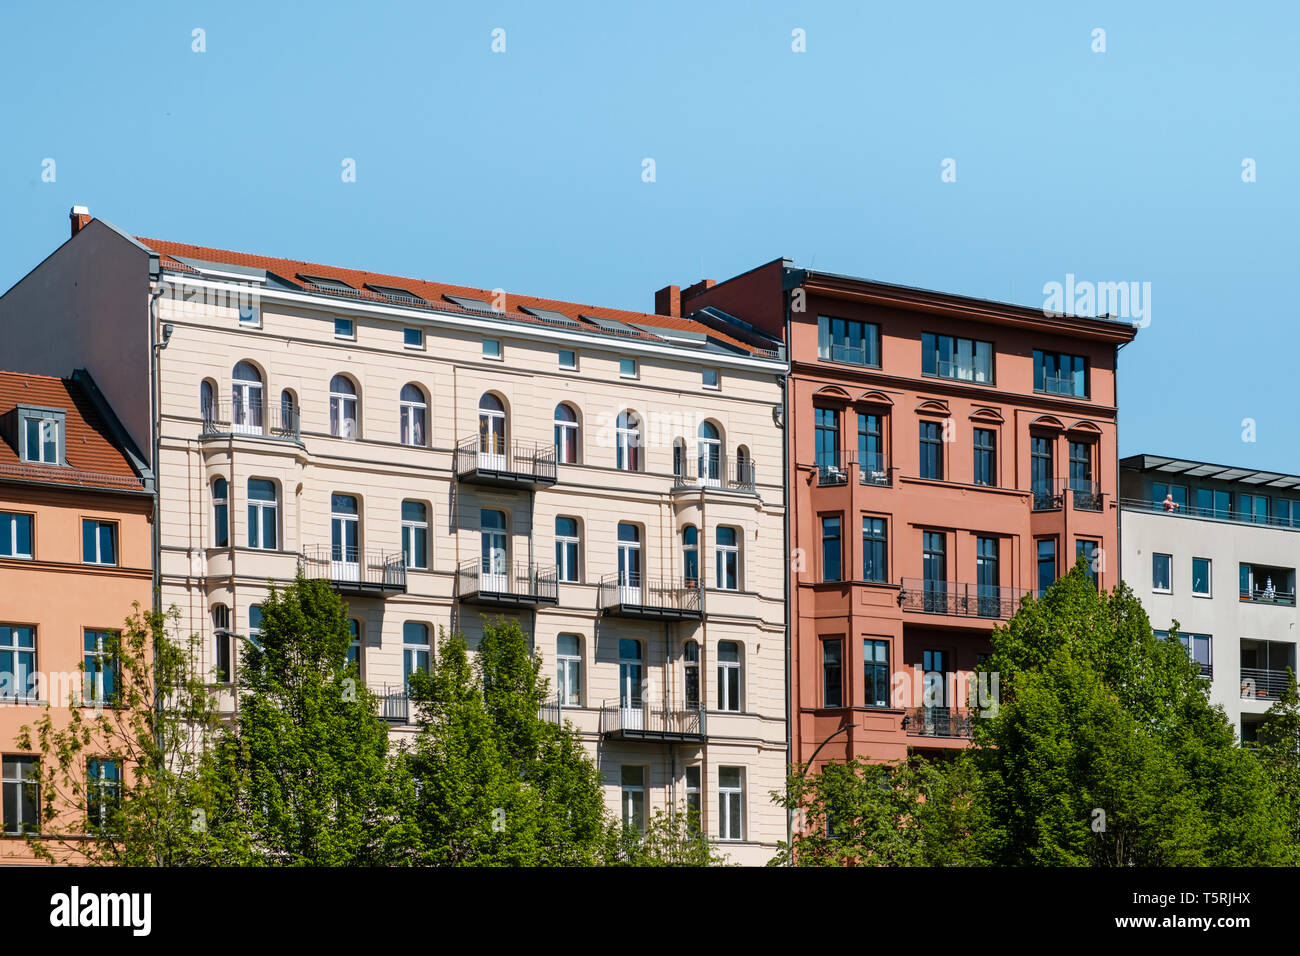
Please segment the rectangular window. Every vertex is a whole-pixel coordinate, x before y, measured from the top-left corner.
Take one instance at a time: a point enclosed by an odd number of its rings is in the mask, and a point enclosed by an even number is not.
[[[121,803],[122,789],[122,766],[120,761],[101,758],[92,758],[87,761],[87,771],[86,790],[88,823],[94,828],[99,829],[108,826]]]
[[[708,368],[702,369],[702,384],[703,388],[716,390],[720,388],[720,375],[718,369]]]
[[[719,839],[729,841],[743,840],[743,772],[741,768],[729,767],[718,767],[719,791],[719,810],[720,816]]]
[[[1172,576],[1171,566],[1172,558],[1170,554],[1152,553],[1152,590],[1157,592],[1170,593]]]
[[[363,673],[363,646],[360,622],[356,619],[349,619],[348,623],[351,638],[347,652],[346,662],[350,666],[355,666],[359,677]]]
[[[629,358],[621,358],[619,366],[621,377],[635,379],[638,374],[638,365],[637,360]]]
[[[645,768],[641,766],[622,765],[620,769],[621,785],[622,822],[625,827],[643,833],[645,829],[645,813],[646,809],[645,796]]]
[[[996,433],[993,429],[974,428],[974,484],[992,487],[997,485],[996,444]]]
[[[924,650],[922,666],[923,671],[922,700],[923,706],[927,708],[947,706],[947,697],[948,683],[947,652],[940,650]]]
[[[976,537],[976,578],[979,615],[986,617],[998,617],[1002,611],[1000,580],[1000,548],[998,539],[990,537]]]
[[[1099,587],[1098,566],[1098,542],[1091,540],[1076,540],[1076,559],[1082,555],[1086,564],[1086,572],[1095,585]]]
[[[6,756],[0,759],[0,776],[3,792],[3,834],[11,836],[39,832],[40,826],[39,811],[40,803],[38,758],[29,756]]]
[[[581,638],[574,634],[560,634],[557,639],[557,682],[558,700],[561,706],[581,707]]]
[[[820,482],[842,483],[844,479],[839,447],[839,413],[836,409],[818,407],[814,409],[815,425],[815,462],[819,470]]]
[[[263,611],[261,606],[256,604],[249,605],[248,616],[249,636],[255,640],[260,638],[261,634],[261,625],[263,621]]]
[[[1212,564],[1210,559],[1196,557],[1192,558],[1192,592],[1194,596],[1211,597],[1211,572]]]
[[[1046,591],[1057,580],[1057,565],[1056,538],[1038,539],[1036,543],[1037,561],[1037,597],[1041,598]]]
[[[946,544],[944,532],[924,531],[923,535],[923,610],[930,613],[947,613],[946,586]]]
[[[484,358],[495,360],[500,360],[502,357],[502,345],[500,340],[496,339],[484,339],[482,342],[482,354]]]
[[[117,523],[90,519],[83,519],[83,563],[106,565],[113,565],[117,563],[116,553]]]
[[[992,343],[964,338],[922,332],[922,375],[986,384],[993,384],[993,362]]]
[[[580,538],[577,518],[560,516],[556,518],[556,556],[558,581],[576,583],[580,580]]]
[[[842,640],[838,639],[823,640],[823,669],[824,673],[823,692],[823,706],[829,708],[838,708],[843,706]]]
[[[0,700],[18,701],[35,700],[37,693],[36,646],[35,627],[0,623]]]
[[[427,570],[429,565],[428,552],[429,529],[426,505],[417,501],[403,500],[401,507],[402,548],[405,566],[411,569]]]
[[[887,707],[889,703],[890,684],[889,663],[889,641],[868,638],[864,640],[863,648],[864,660],[864,702],[866,707]]]
[[[738,531],[734,528],[719,526],[716,530],[716,546],[715,550],[716,570],[716,588],[723,590],[739,590],[738,574],[739,556]]]
[[[27,514],[0,512],[0,557],[19,558],[33,558],[33,515]]]
[[[1240,520],[1265,524],[1269,523],[1269,498],[1263,495],[1238,493],[1238,510]]]
[[[21,460],[29,463],[59,465],[64,461],[64,436],[65,412],[61,409],[50,409],[31,406],[17,405],[16,410]]]
[[[83,640],[83,699],[86,703],[99,704],[109,704],[117,699],[120,670],[120,658],[117,646],[119,639],[116,632],[85,630]]]
[[[1031,435],[1031,486],[1034,510],[1051,510],[1058,507],[1055,489],[1054,464],[1054,440],[1043,436]]]
[[[921,421],[919,425],[920,435],[920,478],[942,480],[943,476],[943,456],[942,423],[933,421]]]
[[[825,516],[821,518],[822,528],[822,581],[835,582],[842,580],[841,518],[837,516]]]
[[[1187,486],[1175,485],[1168,485],[1164,483],[1154,482],[1152,486],[1151,504],[1157,509],[1164,509],[1166,497],[1171,497],[1175,506],[1172,510],[1178,513],[1187,514],[1188,496]]]
[[[1034,350],[1034,388],[1036,392],[1084,398],[1088,397],[1086,359],[1080,356],[1041,350]]]
[[[334,320],[334,337],[344,339],[355,339],[355,325],[353,319],[337,317]]]
[[[248,482],[248,546],[253,549],[274,550],[278,547],[277,489],[274,481],[251,477]]]
[[[1300,527],[1300,501],[1293,501],[1279,498],[1275,500],[1274,523],[1284,526],[1295,527]]]
[[[858,413],[858,456],[860,472],[860,479],[862,483],[887,486],[891,481],[884,446],[883,415],[876,413]]]
[[[879,326],[871,323],[819,315],[818,324],[818,346],[820,359],[834,362],[876,367],[880,367]]]
[[[412,673],[429,671],[431,659],[431,649],[428,626],[424,623],[407,621],[403,625],[403,656],[404,686],[409,689],[409,679]]]
[[[575,350],[570,350],[562,349],[558,351],[558,364],[559,368],[569,370],[576,370],[578,367],[577,354]]]
[[[870,582],[884,583],[888,581],[887,538],[886,519],[863,516],[863,580]]]
[[[233,683],[235,670],[234,636],[226,628],[220,628],[215,635],[215,649],[216,647],[214,681],[219,684]]]
[[[698,834],[702,829],[701,771],[700,765],[685,767],[686,806],[688,827]]]
[[[419,328],[407,327],[403,329],[403,335],[404,347],[416,349],[424,349],[424,332]]]

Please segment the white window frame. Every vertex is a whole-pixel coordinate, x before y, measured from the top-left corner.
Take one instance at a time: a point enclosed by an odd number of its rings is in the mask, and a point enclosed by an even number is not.
[[[119,523],[115,521],[92,518],[82,518],[83,550],[83,564],[106,566],[118,566],[116,558],[121,546],[119,538]],[[103,526],[108,526],[112,528],[113,546],[115,561],[102,561],[99,528]],[[94,536],[95,546],[95,560],[88,560],[84,553],[84,529],[87,522],[95,523],[96,531]]]
[[[337,316],[333,319],[334,325],[334,338],[342,340],[352,341],[356,341],[356,324],[355,319]],[[340,332],[340,323],[346,323],[346,332]]]
[[[498,338],[484,338],[482,341],[482,356],[485,360],[492,361],[503,361],[504,357],[504,352],[502,340]],[[495,346],[495,355],[489,349],[490,344]]]
[[[58,466],[66,460],[66,415],[64,410],[37,406],[16,405],[19,460],[25,463]],[[29,454],[30,448],[28,437],[29,424],[37,424],[37,454],[35,458]],[[52,459],[47,458],[47,445],[53,443]]]
[[[556,444],[556,459],[558,464],[577,464],[581,456],[581,434],[579,421],[562,420],[557,416],[553,418],[554,429],[560,433],[560,439]],[[570,432],[572,437],[573,459],[566,458],[563,450],[569,446]],[[557,408],[564,406],[572,408],[565,403],[560,403]]]
[[[641,442],[641,419],[639,414],[624,408],[616,419],[616,467],[620,470],[635,472],[642,472],[643,460]],[[627,421],[629,425],[623,426],[621,421]]]
[[[329,395],[330,401],[329,405],[330,433],[332,437],[355,441],[359,436],[359,394],[355,391],[351,394],[336,392],[331,387]],[[356,389],[355,383],[345,377],[346,381]],[[348,422],[352,422],[350,432],[345,426]],[[351,415],[347,414],[350,402]]]
[[[425,335],[423,330],[417,327],[403,327],[403,347],[412,350],[425,350]],[[415,332],[418,336],[418,343],[413,343],[406,341],[408,332]]]
[[[357,662],[358,672],[359,676],[364,676],[364,644],[362,634],[362,624],[359,618],[349,618],[349,623],[356,626],[355,633],[349,644],[349,659],[351,656],[351,652],[355,647],[355,658]]]
[[[582,655],[581,651],[583,644],[581,635],[565,632],[557,636],[557,698],[561,707],[582,707],[583,688],[582,683]],[[573,637],[577,642],[579,649],[577,655],[560,653],[558,643],[560,637]],[[577,693],[576,700],[569,692],[569,687],[576,672]]]
[[[718,698],[717,702],[717,711],[736,713],[742,712],[743,684],[743,668],[744,650],[738,641],[720,641],[716,665]],[[724,642],[735,645],[737,650],[737,661],[722,661],[721,646]],[[736,701],[730,700],[729,690],[731,682],[729,678],[731,670],[736,673]]]
[[[719,525],[715,530],[715,584],[717,590],[730,591],[741,591],[742,587],[740,555],[741,529],[731,526]],[[736,545],[725,545],[718,542],[718,533],[724,530],[734,532]],[[726,575],[724,571],[728,563],[734,563],[734,571],[735,587],[726,587]]]
[[[619,769],[620,777],[620,797],[621,819],[626,827],[629,823],[629,818],[635,810],[633,799],[635,794],[640,794],[640,811],[638,815],[639,819],[635,820],[632,825],[640,833],[644,833],[647,822],[647,768],[643,765],[638,764],[626,765],[621,764]],[[641,784],[630,784],[623,781],[623,770],[628,767],[634,767],[640,771]]]
[[[720,391],[721,387],[721,375],[720,370],[716,368],[707,367],[702,370],[701,376],[702,386],[705,390]],[[711,372],[714,379],[713,385],[709,383],[708,377]]]
[[[1152,583],[1151,588],[1153,593],[1166,594],[1173,594],[1173,558],[1172,554],[1157,552],[1152,552]],[[1168,586],[1163,588],[1156,586],[1156,560],[1162,557],[1167,559],[1167,576]]]
[[[557,356],[557,364],[559,369],[569,371],[577,371],[579,368],[579,362],[578,351],[575,349],[559,349]],[[566,354],[572,356],[572,364],[565,364],[564,359]]]
[[[0,515],[0,536],[7,536],[8,554],[0,555],[0,558],[29,560],[33,558],[35,546],[35,517],[32,513],[2,511]],[[27,519],[29,530],[28,538],[30,550],[26,553],[19,553],[18,548],[18,538],[17,533],[18,521],[22,518]]]
[[[403,621],[403,683],[404,691],[409,692],[409,676],[422,670],[419,666],[419,653],[427,654],[428,666],[422,671],[427,673],[433,662],[432,641],[429,623],[422,621]],[[406,636],[406,624],[418,624],[424,628],[423,637],[423,643],[408,642]]]
[[[1191,561],[1190,565],[1192,572],[1192,579],[1191,592],[1193,597],[1204,598],[1212,598],[1213,594],[1213,560],[1211,559],[1198,556],[1194,556]],[[1197,591],[1195,583],[1195,562],[1202,559],[1207,565],[1207,578],[1205,591]]]
[[[744,818],[745,804],[744,795],[745,773],[743,767],[719,767],[717,772],[719,801],[719,841],[739,842],[744,840]],[[725,771],[736,771],[740,781],[735,785],[724,785],[723,780]]]
[[[425,502],[414,499],[404,499],[403,504],[408,500],[425,508],[426,520],[420,521],[402,518],[401,523],[402,547],[404,553],[409,554],[412,561],[404,566],[409,569],[422,570],[428,570],[431,539],[429,532],[428,511],[428,506]],[[424,564],[413,563],[416,558],[415,533],[422,529],[425,533],[425,547]]]
[[[40,823],[39,815],[41,806],[40,787],[40,759],[32,755],[22,754],[4,754],[0,761],[5,771],[0,784],[6,792],[11,786],[19,789],[19,798],[13,802],[18,809],[19,817],[24,802],[21,798],[21,792],[24,787],[33,787],[36,793],[35,802],[37,809],[37,819],[33,821],[22,819],[13,822],[6,818],[3,822],[3,835],[12,836],[35,831],[29,826],[25,828],[24,824],[33,824],[38,831]],[[36,777],[23,778],[15,769],[16,776],[11,777],[8,772],[11,766],[15,767],[33,765],[36,769]]]
[[[428,403],[424,400],[418,401],[402,398],[399,389],[399,437],[401,444],[411,447],[426,447],[429,418],[428,411]],[[418,412],[423,423],[423,434],[417,436],[415,425]],[[418,390],[423,400],[425,394],[412,383],[407,383]],[[402,426],[402,413],[405,413],[405,427]]]
[[[247,540],[249,549],[274,551],[279,550],[280,534],[278,515],[279,487],[273,480],[251,476],[249,482],[256,480],[269,482],[275,494],[273,500],[253,499],[247,491],[248,499],[249,519],[247,531]],[[265,515],[270,511],[276,537],[275,547],[268,547],[261,532],[265,524]],[[258,543],[253,544],[254,531],[257,532]]]
[[[634,380],[639,378],[639,361],[634,358],[619,358],[619,374],[620,378],[625,379]],[[631,363],[631,368],[630,372],[628,371],[625,363]]]
[[[556,519],[567,518],[574,521],[579,530],[577,535],[562,535],[557,531],[555,537],[556,542],[557,576],[558,581],[564,583],[579,583],[581,579],[582,549],[581,536],[581,525],[576,518],[565,515],[558,515]],[[576,558],[574,567],[569,568],[567,557],[570,545],[573,547]]]

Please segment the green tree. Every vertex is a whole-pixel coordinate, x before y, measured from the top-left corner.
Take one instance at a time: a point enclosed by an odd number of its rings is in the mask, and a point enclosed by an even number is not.
[[[669,810],[658,809],[651,816],[644,833],[618,823],[611,823],[610,832],[611,843],[606,854],[608,863],[615,865],[645,867],[665,866],[678,867],[704,867],[728,865],[727,860],[701,830],[698,812],[683,806]]]
[[[1284,817],[1291,847],[1300,854],[1300,700],[1294,675],[1289,668],[1282,696],[1267,712],[1257,731],[1256,751],[1275,788],[1279,808]]]

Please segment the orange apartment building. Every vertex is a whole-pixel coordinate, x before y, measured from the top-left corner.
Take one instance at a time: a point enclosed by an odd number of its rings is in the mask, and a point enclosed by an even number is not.
[[[115,670],[101,655],[103,634],[120,629],[136,601],[146,610],[152,606],[151,520],[153,499],[151,475],[89,375],[79,370],[69,379],[0,370],[0,788],[0,864],[34,861],[23,837],[24,828],[35,822],[39,796],[37,755],[21,752],[15,743],[21,726],[34,724],[48,706],[66,715],[73,699],[93,706],[96,695],[111,693]],[[89,768],[110,791],[122,768],[109,761],[97,761]]]
[[[864,756],[874,760],[902,759],[910,748],[933,753],[967,744],[973,719],[997,698],[994,681],[971,684],[972,671],[990,650],[990,632],[1014,612],[1023,594],[1046,587],[1083,555],[1103,588],[1119,583],[1116,357],[1137,331],[1133,325],[1108,319],[1050,315],[1039,310],[801,269],[778,259],[724,282],[661,289],[655,309],[668,315],[717,310],[784,339],[791,363],[785,404],[788,488],[791,761],[797,763]]]

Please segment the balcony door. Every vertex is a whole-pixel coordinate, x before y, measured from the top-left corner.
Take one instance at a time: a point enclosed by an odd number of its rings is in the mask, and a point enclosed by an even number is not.
[[[708,421],[701,423],[698,430],[697,465],[700,485],[709,487],[720,487],[722,474],[721,445],[718,428]]]
[[[882,484],[887,477],[883,448],[882,416],[875,413],[858,413],[858,451],[860,472],[864,481],[875,484]]]
[[[507,471],[506,454],[506,420],[504,407],[499,399],[490,394],[483,394],[479,404],[479,434],[478,467],[483,470]]]
[[[1049,507],[1051,499],[1054,495],[1053,480],[1053,439],[1039,436],[1031,436],[1031,488],[1034,498],[1034,506],[1038,508]]]
[[[942,532],[923,532],[923,610],[933,613],[947,613],[946,589],[946,555],[945,538]]]
[[[977,537],[977,590],[978,612],[981,617],[998,617],[1000,609],[999,566],[999,539],[988,537]]]
[[[934,735],[947,723],[949,716],[949,702],[947,696],[948,657],[946,651],[934,650],[924,650],[922,666],[923,674],[922,721],[927,735]]]
[[[504,593],[508,592],[508,547],[504,512],[484,509],[480,514],[481,540],[480,591]]]
[[[250,363],[242,361],[234,366],[232,377],[232,396],[231,423],[232,431],[237,434],[261,434],[263,418],[263,386],[260,375]]]
[[[633,639],[619,639],[619,663],[620,725],[623,729],[638,730],[644,729],[644,673],[641,642]]]
[[[636,525],[621,522],[618,526],[618,572],[619,604],[638,605],[642,604],[642,589],[640,528]]]
[[[332,498],[331,521],[331,579],[338,581],[350,581],[355,582],[360,580],[359,524],[359,512],[357,500],[354,496],[334,494]]]

